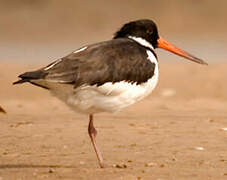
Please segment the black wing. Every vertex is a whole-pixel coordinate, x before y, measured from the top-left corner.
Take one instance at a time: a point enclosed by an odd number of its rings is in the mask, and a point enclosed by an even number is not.
[[[23,74],[19,76],[22,79],[15,83],[19,83],[29,81],[42,79],[48,81],[59,83],[68,83],[72,84],[76,87],[80,86],[84,84],[93,85],[99,86],[107,82],[115,83],[116,82],[125,81],[139,84],[145,82],[149,79],[154,75],[155,64],[147,59],[147,49],[139,45],[135,42],[131,40],[122,38],[104,42],[84,47],[84,50],[79,50],[64,57],[37,71],[29,72]]]

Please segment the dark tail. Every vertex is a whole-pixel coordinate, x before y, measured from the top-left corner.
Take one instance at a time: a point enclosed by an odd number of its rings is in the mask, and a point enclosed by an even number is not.
[[[30,81],[25,79],[21,79],[15,82],[13,82],[13,85],[17,84],[26,83],[24,82],[28,82]]]
[[[36,85],[40,86],[41,85],[36,84],[33,82],[31,82],[31,80],[35,80],[44,79],[47,74],[47,73],[42,70],[36,70],[38,71],[27,72],[18,76],[21,79],[15,82],[13,82],[13,85],[17,84],[26,83],[24,82],[29,82]]]

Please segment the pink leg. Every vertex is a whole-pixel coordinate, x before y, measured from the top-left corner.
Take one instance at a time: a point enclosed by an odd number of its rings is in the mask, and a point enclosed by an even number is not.
[[[93,145],[95,151],[99,162],[100,167],[102,168],[104,167],[103,160],[101,153],[98,148],[96,144],[96,138],[95,140],[97,133],[97,132],[93,124],[93,115],[91,115],[93,114],[89,115],[89,121],[88,132],[91,139],[91,141]]]

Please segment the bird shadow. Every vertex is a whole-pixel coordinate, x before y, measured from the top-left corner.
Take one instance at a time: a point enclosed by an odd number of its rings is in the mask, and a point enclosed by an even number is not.
[[[30,164],[0,164],[0,169],[6,169],[19,168],[23,169],[24,168],[76,168],[76,166],[66,165],[44,165],[40,164],[42,165]]]

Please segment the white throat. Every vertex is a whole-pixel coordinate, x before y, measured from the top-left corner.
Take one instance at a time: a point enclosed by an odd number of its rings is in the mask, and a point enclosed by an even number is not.
[[[127,37],[135,41],[141,45],[149,48],[153,50],[154,50],[154,48],[151,43],[150,43],[144,39],[140,37],[129,36]]]

